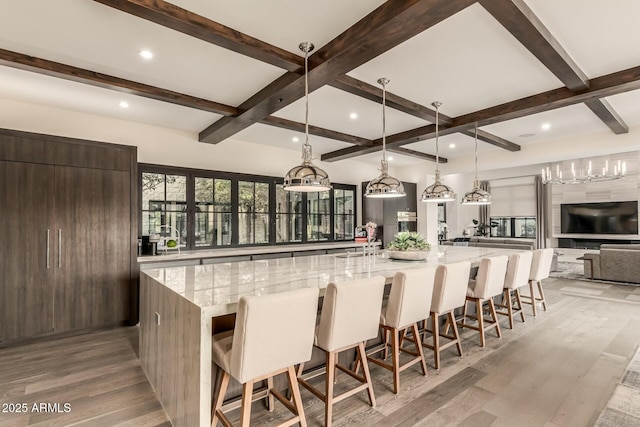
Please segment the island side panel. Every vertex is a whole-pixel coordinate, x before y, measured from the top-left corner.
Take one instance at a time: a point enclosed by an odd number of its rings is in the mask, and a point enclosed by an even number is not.
[[[205,396],[201,396],[201,322],[202,316],[200,308],[145,274],[141,274],[140,287],[140,361],[149,381],[153,387],[157,396],[175,427],[190,427],[202,425],[201,407],[206,414],[210,405],[210,392]],[[201,406],[201,398],[209,399],[208,406]],[[156,320],[156,312],[160,316],[159,326]],[[210,365],[209,378],[206,383],[210,384]],[[211,352],[209,348],[209,366]]]

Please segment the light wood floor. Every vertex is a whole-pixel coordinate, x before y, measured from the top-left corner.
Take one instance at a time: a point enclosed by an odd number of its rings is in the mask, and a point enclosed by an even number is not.
[[[507,319],[501,318],[504,338],[498,339],[490,331],[485,349],[479,348],[477,335],[471,330],[463,332],[465,358],[459,359],[451,348],[443,353],[443,366],[438,372],[433,367],[433,356],[428,353],[429,374],[426,378],[420,375],[418,365],[401,373],[401,394],[393,395],[391,373],[372,366],[377,402],[377,408],[368,407],[365,392],[335,406],[334,425],[339,426],[586,426],[593,424],[612,393],[636,347],[640,344],[640,287],[623,286],[556,279],[549,279],[544,282],[550,309],[535,318],[528,316],[525,324],[517,322],[514,332],[504,327]],[[0,413],[0,426],[166,426],[170,424],[145,377],[136,357],[137,331],[135,327],[98,332],[0,349],[0,410],[10,403],[27,403],[30,411],[34,403],[69,403],[72,409],[67,413]],[[323,425],[323,405],[304,389],[302,393],[309,426]],[[275,413],[267,413],[257,401],[254,405],[254,425],[262,425],[287,415],[278,404]],[[340,384],[350,380],[343,374],[339,379]]]

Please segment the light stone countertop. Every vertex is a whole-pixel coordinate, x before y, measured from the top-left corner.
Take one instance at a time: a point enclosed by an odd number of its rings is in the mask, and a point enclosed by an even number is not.
[[[275,245],[229,248],[225,248],[205,250],[181,250],[179,254],[176,250],[169,250],[167,254],[152,256],[149,255],[137,257],[138,263],[142,264],[167,261],[172,261],[213,258],[257,255],[258,254],[264,254],[288,252],[299,252],[319,250],[346,249],[353,248],[360,249],[368,245],[365,243],[357,243],[353,241],[340,242],[300,244]],[[380,246],[380,242],[373,242],[376,246]]]
[[[150,269],[140,272],[148,276],[199,307],[205,316],[217,316],[234,313],[240,296],[276,293],[307,287],[318,288],[322,291],[331,281],[340,282],[379,275],[384,276],[389,281],[397,271],[445,264],[467,260],[476,266],[483,257],[512,254],[521,250],[509,249],[470,247],[442,246],[432,250],[426,262],[397,261],[381,256],[355,256],[347,257],[341,254],[311,256],[249,261],[242,261],[205,265],[197,265]]]

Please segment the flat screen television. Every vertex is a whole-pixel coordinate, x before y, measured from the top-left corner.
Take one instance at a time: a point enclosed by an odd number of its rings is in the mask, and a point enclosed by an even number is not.
[[[638,201],[625,201],[623,202],[587,203],[573,204],[561,204],[561,233],[570,234],[638,234]]]

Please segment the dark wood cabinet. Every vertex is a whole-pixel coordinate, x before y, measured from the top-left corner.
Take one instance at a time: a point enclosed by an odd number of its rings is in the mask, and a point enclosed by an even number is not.
[[[399,231],[398,216],[398,212],[417,212],[417,185],[414,183],[402,182],[406,193],[406,197],[394,198],[368,198],[362,195],[363,217],[363,222],[372,221],[382,227],[382,240],[384,245],[391,241],[396,233]],[[366,188],[367,182],[362,182],[362,189]],[[414,228],[417,225],[413,224]]]
[[[8,131],[6,136],[0,129],[0,218],[0,235],[2,239],[0,265],[0,341],[37,336],[41,334],[123,323],[135,316],[137,273],[135,242],[137,235],[135,216],[136,209],[136,175],[135,148]]]
[[[46,165],[0,161],[0,266],[0,341],[43,334],[54,331],[53,311],[54,278],[54,222],[53,218],[54,202],[54,166]]]

